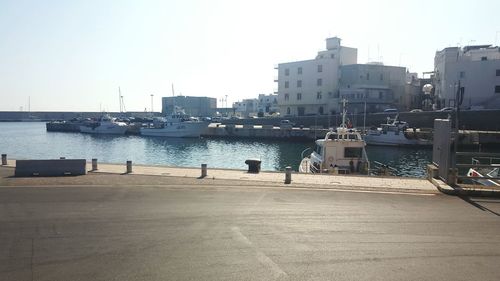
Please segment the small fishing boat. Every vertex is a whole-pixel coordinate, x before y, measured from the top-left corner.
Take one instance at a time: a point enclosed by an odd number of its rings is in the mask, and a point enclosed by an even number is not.
[[[366,144],[362,138],[360,132],[354,129],[347,127],[346,120],[345,99],[344,102],[344,108],[342,116],[342,123],[338,128],[327,133],[323,139],[319,139],[315,141],[316,147],[314,151],[308,156],[303,158],[299,167],[299,172],[304,173],[318,173],[341,174],[368,174],[369,170],[369,161],[365,150]],[[303,154],[308,150],[304,150]]]
[[[102,115],[97,122],[91,122],[84,125],[80,126],[80,132],[84,133],[97,134],[111,134],[124,135],[128,128],[127,124],[123,122],[119,122],[114,118],[107,114]]]
[[[187,137],[195,138],[200,137],[203,131],[208,127],[209,123],[204,121],[201,121],[196,118],[190,117],[187,115],[178,113],[174,113],[174,114],[165,119],[166,118],[156,118],[148,127],[144,127],[140,129],[140,133],[145,136],[168,137],[189,138]]]
[[[392,121],[388,116],[387,123],[383,124],[379,127],[374,127],[368,130],[364,138],[366,144],[371,145],[396,146],[427,146],[432,145],[432,141],[427,139],[420,138],[418,134],[416,129],[408,130],[409,126],[407,122],[402,121],[398,120],[398,114]]]

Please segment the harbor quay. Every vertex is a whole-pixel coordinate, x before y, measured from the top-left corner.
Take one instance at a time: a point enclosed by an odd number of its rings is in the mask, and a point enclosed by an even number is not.
[[[217,123],[211,123],[202,134],[202,137],[209,138],[242,138],[265,139],[302,140],[314,140],[326,134],[330,130],[320,125],[313,125],[309,127],[293,127],[283,128],[269,124],[265,125],[243,124],[227,123],[229,124]],[[496,146],[500,145],[500,131],[460,130],[460,145],[487,145]],[[76,124],[60,122],[51,122],[46,124],[47,131],[56,132],[79,132],[79,128],[80,124]],[[426,139],[432,139],[432,129],[407,129],[409,135],[415,135],[415,137]],[[127,134],[134,135],[139,135],[140,124],[131,124],[128,129]]]
[[[284,172],[251,174],[244,171],[207,169],[207,177],[201,178],[201,170],[167,167],[132,166],[132,173],[126,173],[126,163],[115,165],[98,163],[97,170],[82,176],[50,177],[13,177],[15,161],[9,159],[0,169],[0,280],[316,280],[499,280],[500,273],[499,201],[494,199],[464,198],[437,193],[425,180],[382,179],[378,182],[372,177],[317,176],[318,182],[311,182],[293,173],[291,185],[284,185]],[[399,181],[398,189],[353,190],[364,185],[388,185]],[[400,192],[408,186],[430,189],[424,192]]]
[[[285,184],[285,171],[250,173],[246,170],[228,169],[216,169],[206,165],[206,176],[202,176],[202,165],[198,168],[141,165],[133,164],[131,160],[121,164],[97,163],[91,161],[87,163],[86,168],[88,170],[87,175],[136,175],[166,177],[173,177],[187,179],[196,179],[205,181],[218,180],[259,183],[290,188],[334,189],[343,190],[390,192],[417,193],[422,194],[438,194],[439,190],[432,183],[425,179],[410,178],[404,177],[380,177],[356,175],[346,175],[308,174],[292,172],[291,184]],[[84,177],[63,177],[59,179],[70,185],[73,181],[76,183],[85,183]],[[14,169],[16,165],[16,160],[8,159],[7,165],[1,166],[6,169]],[[22,177],[11,181],[19,182],[28,179]],[[44,177],[32,177],[28,181],[35,181]]]

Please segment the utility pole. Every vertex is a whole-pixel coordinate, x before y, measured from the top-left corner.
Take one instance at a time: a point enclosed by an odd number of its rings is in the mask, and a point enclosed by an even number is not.
[[[456,93],[455,106],[455,130],[454,149],[453,162],[453,167],[456,168],[457,158],[456,154],[458,149],[459,133],[459,121],[460,107],[463,101],[464,93],[464,87],[461,87],[461,80],[459,80],[457,89]]]
[[[149,95],[151,96],[151,114],[153,115],[154,110],[153,112],[154,109],[153,108],[153,100],[154,94]]]

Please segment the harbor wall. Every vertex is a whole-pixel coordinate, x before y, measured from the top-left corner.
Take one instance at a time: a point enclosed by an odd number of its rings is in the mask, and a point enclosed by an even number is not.
[[[328,130],[317,126],[306,127],[282,128],[269,125],[250,125],[218,124],[212,123],[201,136],[208,138],[243,138],[295,140],[315,140],[324,137]],[[466,130],[460,130],[459,145],[487,145],[496,146],[500,145],[500,131],[488,131]],[[433,138],[432,130],[417,130],[416,133],[419,138],[429,139]],[[414,133],[410,128],[407,132],[411,135]]]
[[[314,126],[321,126],[325,128],[336,127],[342,120],[341,116],[337,115],[322,115],[320,116],[309,116],[278,118],[264,118],[233,120],[223,120],[222,124],[242,124],[265,125],[279,125],[280,120],[287,119],[299,126],[307,127]],[[500,131],[500,123],[496,120],[500,120],[500,110],[477,110],[473,111],[460,111],[460,128],[470,130],[496,131]],[[450,113],[448,112],[403,112],[399,114],[399,120],[408,122],[411,127],[420,128],[433,128],[434,119],[446,119]],[[378,126],[387,121],[387,117],[394,118],[396,113],[373,113],[366,115],[365,127]],[[362,114],[348,114],[347,117],[350,120],[354,127],[363,128],[365,116]]]
[[[307,116],[295,117],[243,119],[235,120],[223,120],[222,124],[272,125],[278,126],[281,120],[286,119],[290,120],[298,126],[302,125],[303,127],[320,126],[324,128],[335,127],[340,123],[341,119],[340,115],[322,115],[320,116]],[[473,130],[500,131],[500,110],[470,110],[461,112],[460,125],[461,129]],[[0,111],[0,121],[18,121],[29,120],[30,116],[44,121],[63,120],[68,120],[79,117],[84,118],[97,118],[102,115],[102,112],[32,112],[10,111]],[[399,114],[399,119],[408,122],[412,127],[421,128],[432,128],[434,119],[439,119],[448,118],[449,112],[435,112],[404,112]],[[388,116],[393,118],[396,114],[380,113],[366,114],[366,127],[377,126],[386,122]],[[354,127],[363,128],[365,116],[361,114],[347,114]],[[125,113],[113,112],[108,113],[113,116],[140,117],[148,117],[152,113],[144,112],[129,112]],[[160,112],[154,112],[155,116],[160,115]]]
[[[70,112],[44,111],[0,111],[0,122],[32,121],[38,120],[39,121],[45,121],[70,120],[76,118],[98,118],[103,115],[103,112]],[[152,112],[126,112],[122,113],[118,112],[105,112],[112,116],[119,117],[117,116],[130,117],[151,117]],[[158,116],[162,113],[156,112],[153,113],[154,116]]]

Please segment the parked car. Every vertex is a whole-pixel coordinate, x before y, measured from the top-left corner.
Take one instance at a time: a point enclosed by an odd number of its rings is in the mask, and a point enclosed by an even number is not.
[[[452,107],[444,107],[444,108],[437,110],[440,112],[450,112],[454,111],[454,108]]]
[[[286,120],[281,120],[280,123],[280,128],[290,128],[294,126],[294,122],[293,124],[290,120],[284,119]]]
[[[423,110],[421,109],[413,109],[409,111],[413,113],[418,112],[423,112]]]
[[[388,109],[386,109],[382,112],[387,113],[397,113],[398,111],[398,109],[390,108]]]

